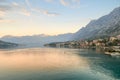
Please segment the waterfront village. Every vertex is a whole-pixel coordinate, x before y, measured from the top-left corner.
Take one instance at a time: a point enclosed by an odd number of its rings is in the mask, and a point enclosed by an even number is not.
[[[104,54],[109,54],[114,56],[115,55],[119,55],[120,57],[120,37],[119,36],[117,37],[112,37],[101,39],[87,40],[72,41],[60,42],[56,42],[48,44],[45,44],[45,46],[53,47],[66,48],[73,48],[88,49],[100,49],[104,51],[106,53]]]

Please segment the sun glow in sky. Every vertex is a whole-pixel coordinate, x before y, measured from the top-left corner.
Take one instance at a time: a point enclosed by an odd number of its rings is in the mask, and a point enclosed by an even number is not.
[[[80,29],[80,28],[84,26],[91,20],[96,19],[102,16],[107,14],[115,8],[119,6],[120,6],[120,0],[0,0],[0,36],[9,35],[19,36],[28,35],[41,34],[54,35],[58,34],[69,33],[69,32],[73,33]]]

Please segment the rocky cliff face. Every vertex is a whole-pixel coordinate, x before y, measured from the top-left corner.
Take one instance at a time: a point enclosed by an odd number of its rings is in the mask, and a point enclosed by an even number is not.
[[[102,17],[97,20],[94,20],[90,22],[87,26],[81,29],[77,32],[74,34],[73,39],[76,40],[86,39],[93,38],[98,38],[102,37],[115,36],[120,34],[120,7],[119,7],[115,9],[110,13],[109,14]]]

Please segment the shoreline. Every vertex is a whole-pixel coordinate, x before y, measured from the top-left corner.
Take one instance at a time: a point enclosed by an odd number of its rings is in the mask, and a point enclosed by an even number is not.
[[[62,46],[56,47],[58,46],[43,45],[46,47],[50,47],[59,48],[63,48],[76,49],[94,49],[94,50],[103,52],[105,55],[114,56],[119,56],[120,58],[120,50],[120,49],[114,49],[113,47],[115,46],[107,47],[99,47],[91,46],[93,47],[88,46],[84,47],[77,47],[76,45],[76,47]],[[118,52],[117,50],[118,50],[119,50]]]

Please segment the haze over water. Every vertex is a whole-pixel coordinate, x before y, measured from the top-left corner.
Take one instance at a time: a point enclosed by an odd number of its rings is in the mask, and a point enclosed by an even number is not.
[[[0,50],[0,80],[116,80],[120,78],[120,68],[119,70],[120,64],[119,66],[120,61],[119,59],[110,57],[91,50],[90,51],[86,50],[78,49],[66,49],[48,48],[28,48],[30,49],[25,49],[7,50]],[[114,61],[114,66],[113,64]]]

